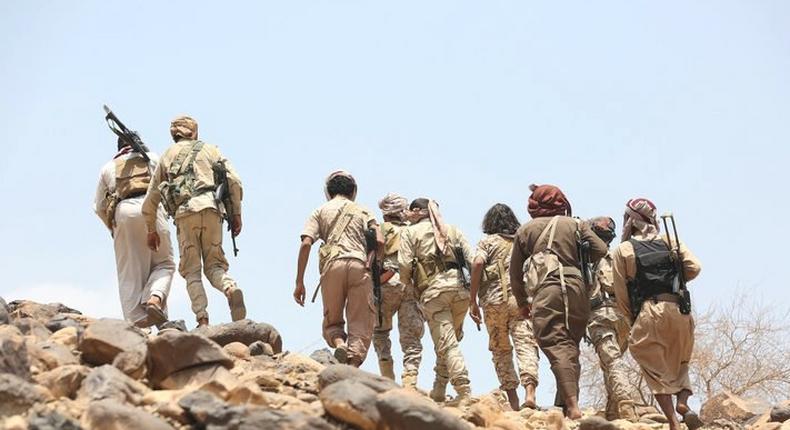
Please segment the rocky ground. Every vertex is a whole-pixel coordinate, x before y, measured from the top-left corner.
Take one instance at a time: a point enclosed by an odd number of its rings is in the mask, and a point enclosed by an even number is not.
[[[472,406],[462,409],[444,407],[430,400],[424,393],[402,389],[392,381],[354,368],[334,363],[328,351],[317,351],[310,357],[282,350],[282,338],[273,326],[248,320],[216,326],[201,331],[185,332],[177,324],[156,334],[148,334],[120,320],[90,318],[63,305],[16,301],[7,304],[0,300],[0,429],[149,429],[353,429],[378,430],[463,429],[484,428],[504,430],[546,429],[665,429],[662,415],[648,413],[638,424],[622,421],[608,422],[591,411],[579,422],[564,420],[558,410],[510,412],[504,397],[496,392],[477,398]],[[710,401],[702,411],[710,429],[790,430],[790,404],[758,412],[753,405],[726,392]]]

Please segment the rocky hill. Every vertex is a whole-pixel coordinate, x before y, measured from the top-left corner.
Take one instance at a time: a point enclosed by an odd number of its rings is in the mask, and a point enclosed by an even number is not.
[[[120,320],[93,319],[63,305],[17,301],[7,304],[0,300],[0,429],[147,429],[335,429],[398,430],[486,428],[504,430],[547,429],[665,429],[661,414],[646,414],[639,423],[608,422],[590,412],[579,422],[564,420],[558,410],[534,410],[510,411],[504,397],[495,392],[475,399],[475,403],[464,410],[438,405],[421,392],[403,389],[390,380],[348,366],[336,364],[327,350],[314,352],[310,357],[282,350],[282,338],[273,326],[246,320],[189,332],[176,324],[153,335]],[[718,419],[705,428],[736,429],[747,427],[763,430],[790,429],[790,421],[781,424],[782,408],[761,415],[748,411],[734,418],[728,411],[734,410],[733,399],[725,395],[711,411]]]

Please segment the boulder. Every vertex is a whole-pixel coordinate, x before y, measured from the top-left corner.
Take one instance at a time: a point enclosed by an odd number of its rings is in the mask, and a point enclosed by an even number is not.
[[[131,378],[116,368],[110,365],[105,365],[92,369],[85,378],[78,393],[78,397],[87,401],[94,401],[110,399],[135,405],[141,404],[143,396],[150,390],[147,386]]]
[[[502,418],[504,411],[497,400],[490,395],[488,395],[483,397],[476,403],[469,408],[463,418],[479,427],[489,427]]]
[[[578,430],[617,430],[620,428],[613,423],[601,417],[597,416],[590,416],[582,419],[579,423]]]
[[[334,356],[332,352],[328,348],[325,348],[314,351],[310,356],[310,358],[326,366],[334,364],[340,364],[338,360]]]
[[[238,381],[223,364],[215,363],[210,363],[186,368],[173,373],[163,380],[158,382],[155,387],[159,388],[172,390],[200,386],[209,383],[215,383],[223,387],[224,390],[228,390],[237,384]]]
[[[333,417],[338,420],[364,430],[374,430],[381,419],[376,405],[377,397],[377,392],[359,381],[353,379],[349,379],[334,383],[321,390],[319,397],[326,412]]]
[[[70,314],[59,313],[46,321],[45,326],[49,330],[54,333],[65,328],[73,328],[80,333],[84,331],[83,325],[78,321]]]
[[[57,398],[61,397],[74,398],[82,383],[89,373],[90,369],[84,366],[76,364],[71,364],[58,367],[46,372],[39,374],[35,378],[38,383],[48,389],[53,397]]]
[[[23,335],[34,338],[39,341],[43,341],[48,339],[51,333],[44,325],[42,322],[28,317],[21,318],[17,318],[12,323],[21,331]]]
[[[28,418],[27,429],[30,430],[81,430],[83,429],[78,422],[55,411],[41,412],[43,411],[37,411]]]
[[[275,353],[282,353],[282,339],[278,331],[271,325],[264,323],[258,323],[248,319],[200,328],[193,331],[205,336],[223,346],[232,342],[239,342],[248,346],[257,341],[261,341],[270,345]]]
[[[184,410],[178,404],[179,399],[187,394],[184,390],[155,390],[148,393],[142,398],[142,403],[161,416],[182,424],[189,424],[189,420]]]
[[[355,380],[365,385],[379,393],[394,389],[401,388],[395,382],[387,378],[370,373],[348,365],[339,364],[328,366],[319,373],[319,387],[322,392],[327,387],[341,380]]]
[[[724,419],[716,419],[706,424],[697,430],[744,430],[744,426],[736,422],[730,420]]]
[[[42,387],[32,384],[17,376],[9,373],[0,373],[0,418],[21,414],[25,413],[28,409],[37,403],[51,400],[51,395]]]
[[[758,415],[768,408],[766,406],[757,401],[744,399],[728,391],[724,391],[715,395],[706,401],[702,406],[700,413],[700,417],[703,422],[712,422],[719,419],[723,419],[742,423]]]
[[[143,349],[134,349],[136,350],[124,351],[116,355],[111,364],[133,379],[141,380],[146,374],[147,368],[147,350]]]
[[[64,346],[70,350],[77,350],[79,343],[79,337],[80,333],[78,329],[74,327],[65,327],[56,331],[47,339],[51,342],[57,343]]]
[[[790,406],[775,405],[777,406],[773,406],[770,412],[770,422],[778,422],[782,423],[790,419]]]
[[[183,332],[188,332],[185,321],[183,320],[173,320],[171,321],[167,321],[159,326],[160,331],[171,329]]]
[[[254,410],[245,419],[239,430],[332,430],[336,428],[321,419],[301,412],[291,411],[267,410]]]
[[[88,429],[115,430],[173,430],[172,426],[164,420],[148,413],[143,410],[132,407],[111,399],[106,399],[97,401],[91,402],[83,418],[83,423]]]
[[[15,300],[8,304],[12,318],[32,318],[43,323],[49,320],[59,313],[81,314],[81,313],[60,303],[43,304],[25,300]]]
[[[766,422],[768,423],[764,423],[750,426],[750,430],[780,430],[782,426],[782,423],[778,422]]]
[[[223,349],[229,356],[244,360],[249,359],[251,356],[250,351],[248,346],[242,343],[238,342],[231,342],[231,343],[224,345]]]
[[[99,319],[88,326],[79,344],[79,349],[82,353],[82,361],[94,365],[112,364],[118,355],[124,353],[128,357],[124,361],[124,371],[134,374],[140,372],[139,368],[144,366],[147,353],[146,337],[142,331],[126,321],[113,319]],[[143,360],[135,364],[130,364],[134,359]]]
[[[32,365],[42,372],[54,369],[60,366],[79,364],[77,358],[72,354],[70,349],[60,344],[50,341],[34,342],[29,339],[26,343],[29,357]]]
[[[433,402],[411,391],[403,389],[397,389],[379,395],[376,404],[382,421],[389,430],[469,430],[469,425],[459,418],[440,408]]]
[[[4,299],[0,296],[0,324],[7,324],[10,322],[9,309],[7,304]]]
[[[261,356],[259,355],[274,356],[274,351],[271,345],[262,341],[256,341],[250,344],[248,348],[250,356]]]
[[[243,406],[231,406],[215,396],[207,392],[198,390],[184,396],[178,401],[178,405],[184,410],[191,424],[195,425],[199,428],[205,428],[211,425],[221,428],[235,429],[242,423],[248,412],[247,408]]]
[[[165,379],[180,371],[198,366],[213,365],[229,368],[233,368],[233,361],[218,344],[202,336],[192,333],[186,333],[174,330],[165,330],[148,342],[148,377],[153,387],[159,387]]]
[[[5,324],[0,326],[0,373],[8,373],[13,374],[25,380],[30,380],[30,361],[25,341],[22,334],[18,328],[14,326]]]

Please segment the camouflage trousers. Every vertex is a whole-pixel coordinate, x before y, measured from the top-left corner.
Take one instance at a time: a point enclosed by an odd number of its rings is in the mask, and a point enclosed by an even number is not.
[[[500,389],[507,391],[516,389],[520,382],[522,386],[532,385],[537,387],[538,381],[538,347],[535,340],[531,321],[523,319],[515,299],[512,295],[507,302],[483,306],[484,320],[489,336],[489,348],[500,385]],[[513,360],[513,352],[514,348],[519,371],[517,375]]]
[[[619,404],[624,401],[633,401],[639,399],[636,387],[628,379],[628,371],[623,359],[623,353],[626,349],[629,332],[628,322],[611,306],[603,306],[591,312],[591,317],[587,328],[589,337],[593,344],[599,358],[607,394],[607,404],[606,413],[607,419],[615,419],[620,418]]]
[[[434,345],[436,360],[435,370],[436,376],[436,382],[440,385],[449,381],[457,391],[469,387],[468,371],[461,351],[459,343],[463,337],[463,325],[469,305],[469,293],[460,287],[455,291],[446,291],[422,303],[422,308],[425,315]]]
[[[419,306],[416,295],[412,288],[408,289],[399,282],[394,285],[390,283],[382,286],[382,303],[381,307],[382,319],[382,324],[375,327],[373,335],[373,345],[380,361],[392,361],[390,333],[392,329],[393,317],[397,314],[400,347],[403,353],[403,375],[416,376],[421,362],[422,354],[422,345],[421,341],[425,330],[425,320]]]

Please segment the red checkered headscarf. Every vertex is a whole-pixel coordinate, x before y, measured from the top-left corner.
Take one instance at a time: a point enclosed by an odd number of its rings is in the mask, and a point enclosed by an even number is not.
[[[658,224],[656,207],[650,200],[643,198],[637,198],[627,201],[624,217],[624,225],[621,240],[626,241],[630,239],[634,232],[638,233],[642,236],[646,236],[658,233]]]
[[[529,186],[532,193],[528,201],[528,212],[532,218],[555,216],[558,215],[572,216],[572,209],[570,204],[563,192],[558,187],[551,185],[541,185],[539,186],[534,184]]]

